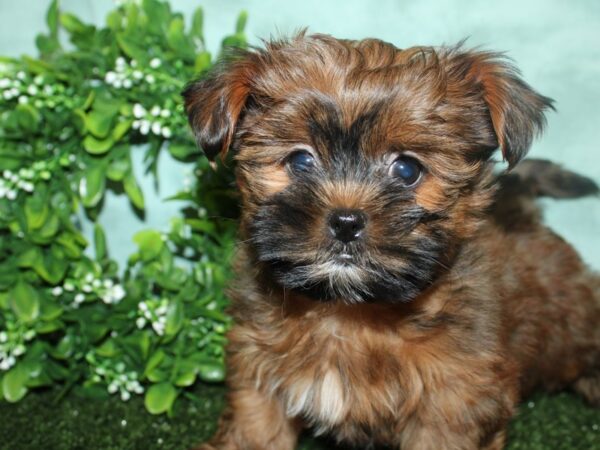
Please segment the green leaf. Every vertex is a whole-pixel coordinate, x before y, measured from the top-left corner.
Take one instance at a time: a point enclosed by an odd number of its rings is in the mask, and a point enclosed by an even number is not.
[[[107,178],[113,181],[122,181],[127,174],[130,173],[132,168],[130,155],[131,149],[129,145],[118,145],[111,151],[111,159],[108,166],[106,174]]]
[[[179,387],[185,387],[193,385],[196,379],[197,373],[197,368],[195,364],[191,361],[183,361],[180,366],[176,377],[174,381],[174,384]]]
[[[211,55],[208,51],[203,51],[198,53],[195,60],[194,69],[195,73],[201,73],[207,70],[212,66]]]
[[[57,320],[42,322],[38,322],[35,327],[36,332],[39,334],[51,333],[58,330],[62,329],[64,326],[64,322]]]
[[[162,382],[151,386],[146,393],[144,402],[147,410],[152,414],[161,414],[171,409],[178,394],[177,390],[170,382]]]
[[[96,353],[100,356],[109,358],[113,357],[117,355],[118,350],[113,339],[109,339],[96,349]]]
[[[134,235],[133,240],[138,246],[141,258],[146,261],[156,258],[160,253],[164,245],[161,234],[154,230],[142,230]]]
[[[90,131],[94,136],[101,139],[107,137],[112,127],[113,122],[116,116],[116,111],[112,115],[110,112],[99,110],[94,110],[85,116],[85,123],[86,129]]]
[[[46,22],[50,31],[50,36],[56,39],[58,35],[59,17],[59,9],[58,0],[53,0],[50,5],[47,12],[46,17]]]
[[[121,32],[116,35],[117,42],[119,46],[125,54],[131,58],[136,60],[139,62],[144,63],[148,61],[147,51],[137,42],[128,35],[123,32]]]
[[[55,358],[61,360],[65,360],[69,358],[73,353],[75,349],[75,343],[73,335],[67,334],[59,341],[55,348],[50,350],[51,355]]]
[[[95,255],[97,260],[100,261],[107,257],[106,244],[106,239],[104,231],[102,227],[98,222],[94,226],[94,237]]]
[[[130,129],[133,122],[133,120],[125,120],[117,123],[113,130],[112,137],[112,138],[115,142],[121,139]]]
[[[184,318],[184,313],[183,306],[181,301],[176,300],[170,302],[167,311],[166,317],[165,332],[165,336],[169,337],[177,334],[181,328],[183,324]]]
[[[2,389],[4,397],[8,402],[14,403],[19,401],[26,395],[27,391],[26,385],[30,375],[21,362],[10,369],[4,376],[2,380]]]
[[[46,297],[42,303],[41,302],[40,319],[47,321],[51,321],[56,319],[61,316],[64,311],[64,309],[53,300],[50,300]]]
[[[132,171],[125,176],[123,184],[125,192],[134,206],[142,211],[144,208],[144,200],[143,193],[139,187],[135,178]]]
[[[145,373],[148,373],[152,371],[159,366],[164,359],[166,355],[164,351],[162,349],[158,349],[158,350],[154,352],[152,356],[147,361],[145,369]]]
[[[169,4],[165,2],[161,2],[157,0],[143,0],[142,7],[148,19],[148,29],[155,33],[164,33],[167,24],[170,16],[170,11]]]
[[[24,210],[28,229],[33,230],[40,228],[48,218],[49,210],[47,200],[44,196],[36,192],[35,195],[27,197]]]
[[[35,234],[32,240],[44,244],[49,243],[59,230],[60,224],[60,220],[56,214],[50,213],[50,215],[43,225]]]
[[[203,29],[204,15],[202,7],[198,7],[194,12],[192,18],[192,22],[191,26],[190,35],[193,39],[197,39],[200,43],[204,44],[204,31]]]
[[[35,320],[39,316],[40,308],[40,304],[38,292],[29,284],[20,280],[15,286],[11,292],[9,301],[12,309],[18,318],[24,322],[30,322]]]
[[[248,15],[247,11],[242,11],[239,15],[236,24],[236,28],[235,26],[236,33],[243,33],[245,29],[248,17]]]
[[[115,142],[112,136],[107,138],[102,139],[98,139],[91,135],[87,135],[84,139],[83,144],[84,149],[91,154],[96,155],[100,155],[105,153],[109,151],[113,147]]]
[[[101,200],[105,191],[106,180],[103,166],[100,164],[89,166],[88,168],[82,177],[79,184],[79,192],[83,205],[87,208],[95,207]]]
[[[61,13],[60,16],[60,22],[63,27],[69,32],[73,34],[83,33],[87,31],[88,26],[87,26],[78,18],[72,14],[68,13]]]
[[[225,369],[223,364],[216,363],[204,363],[199,365],[198,370],[198,374],[201,379],[206,382],[222,382],[225,377]]]
[[[194,155],[200,155],[201,152],[196,145],[192,145],[188,143],[178,143],[170,142],[168,149],[171,155],[175,158],[179,160],[185,160],[190,157]]]
[[[15,108],[15,112],[17,115],[17,119],[20,127],[25,130],[31,132],[37,131],[37,129],[41,120],[41,117],[39,113],[34,107],[29,104],[25,103],[26,104],[20,104]]]
[[[174,17],[170,22],[167,34],[167,41],[171,49],[177,54],[190,61],[194,61],[195,57],[195,49],[189,38],[184,34],[184,20],[180,17]]]

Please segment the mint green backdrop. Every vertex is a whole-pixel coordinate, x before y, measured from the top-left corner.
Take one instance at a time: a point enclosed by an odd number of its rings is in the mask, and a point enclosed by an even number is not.
[[[453,44],[468,36],[467,45],[506,51],[521,69],[526,80],[542,93],[556,99],[557,113],[549,113],[547,133],[535,142],[530,155],[548,158],[600,181],[600,0],[532,0],[477,1],[461,0],[352,0],[336,1],[314,0],[294,1],[272,0],[171,0],[172,9],[188,13],[201,4],[206,12],[205,32],[209,48],[213,52],[218,48],[221,37],[232,30],[238,12],[243,8],[250,12],[247,33],[251,44],[259,44],[261,38],[288,34],[307,26],[311,32],[329,33],[344,38],[378,37],[400,46]],[[165,156],[161,162],[159,193],[155,191],[151,179],[144,180],[143,189],[149,206],[145,221],[138,220],[132,213],[126,198],[108,194],[101,220],[106,228],[112,255],[121,262],[135,249],[130,238],[137,230],[147,227],[166,228],[168,218],[177,213],[179,205],[159,201],[181,188],[185,168]],[[564,202],[544,201],[548,224],[578,247],[587,263],[600,270],[600,197]],[[50,0],[0,0],[0,55],[16,55],[35,52],[34,37],[44,26],[44,16]],[[62,9],[75,13],[85,20],[102,25],[106,12],[115,5],[111,0],[62,0]],[[141,150],[136,161],[137,174],[142,172]]]

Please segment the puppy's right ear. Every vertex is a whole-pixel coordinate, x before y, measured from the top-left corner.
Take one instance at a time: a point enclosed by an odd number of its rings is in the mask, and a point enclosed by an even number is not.
[[[258,73],[258,64],[251,57],[250,52],[243,55],[238,55],[221,64],[218,68],[214,69],[203,79],[190,83],[183,92],[185,110],[198,144],[209,160],[214,161],[217,155],[225,156],[232,142],[235,130],[247,99],[250,93],[252,81]]]

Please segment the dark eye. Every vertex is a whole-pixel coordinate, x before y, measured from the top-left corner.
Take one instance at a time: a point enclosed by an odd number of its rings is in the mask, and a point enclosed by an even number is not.
[[[419,180],[423,171],[421,164],[416,159],[406,156],[401,156],[393,162],[390,168],[390,175],[400,180],[407,187],[415,185]]]
[[[315,158],[312,155],[312,154],[305,150],[298,150],[289,156],[287,163],[290,168],[293,172],[309,172],[313,169],[316,164]]]

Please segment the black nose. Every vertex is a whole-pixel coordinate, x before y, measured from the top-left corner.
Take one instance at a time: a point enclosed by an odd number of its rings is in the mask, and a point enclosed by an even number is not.
[[[329,227],[331,232],[336,239],[342,242],[347,243],[357,239],[360,237],[366,223],[366,215],[360,211],[354,210],[340,209],[332,212],[329,217]]]

